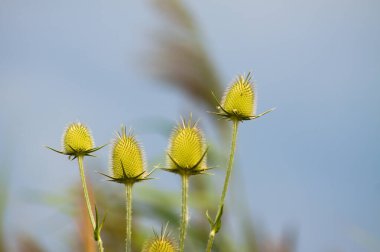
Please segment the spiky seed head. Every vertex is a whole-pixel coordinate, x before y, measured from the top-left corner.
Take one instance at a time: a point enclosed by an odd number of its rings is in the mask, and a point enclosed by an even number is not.
[[[196,123],[193,125],[190,119],[187,123],[182,119],[182,123],[177,126],[174,130],[170,139],[169,143],[168,154],[171,156],[168,156],[168,164],[169,168],[174,169],[180,168],[173,162],[172,158],[182,169],[194,169],[198,170],[206,168],[206,156],[203,157],[206,150],[206,146],[204,142],[204,138],[202,133],[200,129],[198,128]],[[204,159],[199,163],[202,158]]]
[[[144,168],[145,164],[143,151],[135,137],[135,136],[130,133],[127,135],[125,127],[122,127],[121,133],[118,133],[116,138],[113,143],[111,157],[111,166],[114,178],[119,179],[124,178],[124,171],[127,178],[133,178],[140,175],[144,173],[145,169]]]
[[[146,244],[143,249],[143,252],[177,252],[178,250],[172,242],[171,240],[163,239],[155,239],[147,243]]]
[[[94,142],[89,129],[83,124],[79,122],[75,123],[73,123],[69,125],[65,131],[63,138],[63,146],[65,153],[69,154],[84,153],[94,148]]]
[[[243,75],[238,76],[237,80],[228,88],[222,100],[221,105],[226,112],[232,115],[234,114],[243,117],[249,117],[254,116],[256,112],[256,108],[255,104],[256,100],[254,87],[251,80],[249,73],[246,77],[242,76]]]
[[[146,242],[143,247],[142,252],[178,252],[179,250],[176,242],[175,241],[167,231],[167,224],[166,226],[161,228],[161,234],[157,234],[155,231],[155,237]]]

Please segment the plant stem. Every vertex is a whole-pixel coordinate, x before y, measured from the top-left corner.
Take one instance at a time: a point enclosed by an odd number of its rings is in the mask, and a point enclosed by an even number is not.
[[[83,160],[83,156],[78,156],[78,162],[80,173],[83,190],[87,208],[93,230],[95,230],[96,225],[95,221],[91,207],[91,205],[89,197],[88,192],[85,175],[84,170]],[[104,251],[103,244],[101,239],[99,236],[98,245],[99,251],[102,252]]]
[[[78,156],[78,161],[80,173],[82,184],[83,190],[87,208],[91,223],[93,228],[95,228],[95,220],[92,212],[91,205],[89,197],[88,192],[85,175],[84,171],[83,160],[83,156]]]
[[[235,152],[236,146],[237,135],[238,129],[238,125],[239,121],[235,120],[234,119],[233,124],[232,141],[231,145],[230,154],[224,185],[223,189],[218,208],[218,210],[214,223],[216,222],[218,217],[221,213],[224,203],[228,188],[230,178],[233,166]],[[213,228],[210,232],[206,250],[207,252],[211,252],[216,232]]]
[[[188,197],[188,176],[187,174],[183,174],[181,175],[182,181],[182,213],[181,218],[182,218],[181,222],[180,231],[180,252],[183,252],[184,250],[185,244],[185,240],[188,222],[188,205],[187,201]]]
[[[99,238],[99,239],[97,243],[98,244],[98,248],[100,252],[104,252],[103,243],[100,237]]]
[[[126,186],[126,252],[132,252],[131,247],[132,225],[132,188],[133,184],[131,183],[127,183]]]
[[[236,143],[238,127],[238,121],[233,121],[233,131],[231,147],[229,161],[226,175],[223,190],[222,195],[220,200],[219,205],[218,211],[220,212],[222,207],[224,204],[225,199],[227,192],[230,178],[233,166],[235,151],[236,147]]]
[[[210,230],[212,231],[210,232],[208,241],[206,250],[207,252],[211,252],[211,251],[213,244],[215,236],[215,234],[214,230]]]

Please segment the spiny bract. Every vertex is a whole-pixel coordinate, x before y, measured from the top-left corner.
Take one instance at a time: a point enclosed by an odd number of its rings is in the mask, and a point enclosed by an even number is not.
[[[202,169],[206,168],[206,157],[203,156],[206,150],[203,135],[201,131],[196,124],[192,125],[191,120],[186,123],[182,120],[182,124],[177,126],[173,132],[169,144],[168,153],[171,157],[168,157],[168,164],[169,168],[174,169],[180,168],[183,169]],[[177,164],[172,161],[174,160]],[[202,157],[204,159],[201,161]]]
[[[94,144],[93,139],[88,128],[83,124],[78,122],[79,123],[73,123],[68,126],[64,134],[63,139],[63,146],[65,153],[69,154],[82,153],[83,153],[90,150],[94,147]]]
[[[124,178],[124,171],[127,178],[132,178],[140,176],[144,173],[144,168],[145,164],[143,152],[137,141],[133,135],[127,135],[125,127],[122,127],[122,133],[118,133],[117,137],[114,141],[112,149],[111,166],[114,178],[119,179]]]
[[[254,116],[256,111],[255,100],[255,91],[251,79],[250,75],[248,73],[247,77],[242,76],[242,75],[238,77],[236,81],[228,88],[222,100],[221,105],[226,112],[230,114],[234,114],[243,117],[250,117]]]

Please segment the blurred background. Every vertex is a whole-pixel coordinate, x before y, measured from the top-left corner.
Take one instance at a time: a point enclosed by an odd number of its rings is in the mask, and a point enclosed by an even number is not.
[[[243,123],[239,131],[236,164],[227,201],[222,229],[216,238],[214,251],[281,252],[289,251],[332,252],[380,251],[380,98],[379,74],[380,64],[380,2],[375,0],[203,1],[158,0],[154,1],[80,0],[51,1],[45,0],[0,0],[0,251],[95,251],[83,204],[77,163],[46,149],[45,144],[59,149],[64,128],[69,122],[80,121],[90,126],[97,145],[108,143],[123,123],[133,128],[146,151],[149,171],[155,165],[165,163],[165,152],[172,127],[179,121],[180,115],[201,118],[200,125],[205,131],[210,148],[210,165],[217,166],[213,176],[198,176],[191,179],[191,218],[187,251],[204,251],[209,229],[204,213],[207,209],[214,214],[222,187],[230,137],[229,124],[218,120],[207,112],[215,109],[215,103],[209,94],[212,89],[219,97],[238,74],[253,72],[258,95],[258,112],[274,107],[276,111],[256,120]],[[144,241],[169,220],[172,233],[176,238],[180,199],[180,179],[175,175],[158,171],[153,175],[159,179],[136,185],[134,189],[134,250],[139,251]],[[123,251],[124,235],[124,187],[106,181],[97,172],[108,172],[108,147],[97,152],[97,157],[84,160],[88,179],[101,214],[108,213],[103,235],[106,251]]]

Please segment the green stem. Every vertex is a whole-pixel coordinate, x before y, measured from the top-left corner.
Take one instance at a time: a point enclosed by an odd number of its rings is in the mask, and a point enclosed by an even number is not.
[[[223,207],[226,195],[228,188],[230,178],[233,166],[235,151],[236,147],[236,143],[238,127],[238,121],[233,121],[233,131],[231,148],[230,153],[229,161],[226,175],[223,190],[222,195],[220,200],[219,205],[218,211],[220,212],[222,207]]]
[[[207,247],[206,251],[208,252],[212,252],[211,251],[213,244],[215,236],[215,234],[214,230],[211,230],[210,234],[209,235],[208,244],[207,242]]]
[[[132,252],[131,248],[132,224],[132,183],[127,183],[126,186],[126,252]]]
[[[188,197],[188,176],[187,174],[183,174],[181,175],[182,179],[182,213],[181,217],[180,236],[180,252],[184,252],[186,234],[188,222],[188,205],[187,201]]]
[[[83,160],[83,156],[78,156],[78,161],[80,173],[83,190],[87,208],[91,223],[93,228],[95,228],[95,221],[91,207],[91,205],[89,197],[88,192],[85,175],[84,171]]]
[[[98,243],[98,248],[100,252],[104,252],[103,243],[100,237],[99,238],[98,242],[97,245]]]
[[[78,156],[78,162],[80,173],[83,190],[87,208],[93,230],[95,230],[96,226],[95,220],[93,214],[91,207],[91,205],[88,192],[86,181],[84,170],[83,160],[83,156]],[[104,251],[103,244],[101,239],[99,236],[98,245],[99,251],[102,252]]]
[[[221,213],[222,209],[223,208],[225,199],[228,189],[229,182],[233,166],[235,152],[236,146],[236,142],[238,129],[238,125],[239,121],[235,120],[233,122],[233,127],[232,140],[230,154],[227,170],[223,189],[218,208],[218,210],[214,223],[216,222],[218,217]],[[211,252],[216,232],[213,228],[210,232],[206,250],[207,252]]]

